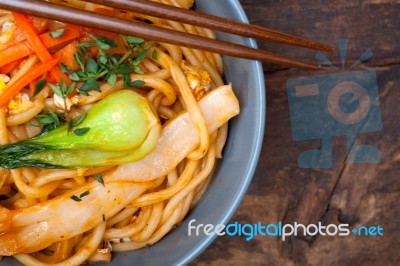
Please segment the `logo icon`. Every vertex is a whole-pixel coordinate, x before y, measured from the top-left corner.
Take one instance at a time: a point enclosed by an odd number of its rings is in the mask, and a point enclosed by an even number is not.
[[[292,132],[292,138],[296,141],[321,140],[321,149],[304,151],[299,155],[298,162],[300,168],[332,168],[332,138],[336,136],[345,136],[347,140],[347,163],[379,163],[381,159],[381,152],[374,146],[357,143],[357,135],[361,133],[376,132],[382,130],[382,125],[376,72],[370,69],[360,70],[352,70],[355,66],[373,56],[371,50],[367,50],[356,62],[345,70],[347,40],[340,40],[339,45],[342,65],[341,70],[332,64],[324,54],[318,52],[316,58],[329,65],[334,69],[339,69],[338,73],[286,80],[286,84],[288,97]]]

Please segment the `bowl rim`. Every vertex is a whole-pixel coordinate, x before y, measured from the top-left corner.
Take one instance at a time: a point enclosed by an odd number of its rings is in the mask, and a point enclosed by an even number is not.
[[[257,131],[255,143],[256,143],[253,155],[249,159],[248,171],[243,178],[244,181],[238,192],[234,201],[224,214],[220,220],[220,224],[227,224],[241,204],[245,195],[254,176],[258,163],[261,152],[264,136],[264,132],[266,120],[266,89],[262,61],[255,61],[255,66],[256,72],[254,76],[258,79],[256,81],[259,86],[255,89],[259,90],[259,102],[260,114],[258,117],[258,122],[259,126]],[[216,239],[217,235],[215,234],[211,236],[208,236],[194,248],[188,251],[186,256],[177,261],[175,265],[185,265],[191,262],[197,257]],[[231,4],[236,10],[241,22],[249,23],[248,18],[239,0],[228,0],[233,3]],[[248,46],[252,48],[258,48],[257,41],[253,38],[248,38]]]

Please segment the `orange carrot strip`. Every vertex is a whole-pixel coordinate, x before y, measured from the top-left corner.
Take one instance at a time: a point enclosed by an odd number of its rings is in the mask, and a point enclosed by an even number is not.
[[[43,18],[28,16],[28,17],[36,32],[40,34],[44,33],[48,24],[48,20]],[[3,45],[1,46],[1,50],[5,49],[22,41],[26,39],[26,38],[19,28],[17,28],[13,33],[9,40]]]
[[[29,89],[31,93],[32,96],[35,91],[37,81],[38,83],[39,78],[32,80],[29,84]]]
[[[83,34],[83,29],[81,26],[71,25],[67,25],[62,28],[66,30],[65,31],[64,33],[61,37],[57,38],[53,38],[50,36],[50,32],[45,33],[42,35],[40,35],[40,37],[45,45],[46,45],[46,48],[50,48],[55,47],[61,44],[72,41],[72,40],[77,39]]]
[[[51,54],[47,49],[38,35],[29,20],[27,15],[15,12],[12,12],[13,15],[16,23],[19,28],[25,36],[28,41],[32,46],[32,47],[42,62],[48,61],[52,59],[52,55]]]
[[[31,45],[34,50],[41,61],[44,62],[54,59],[51,54],[43,43],[40,37],[36,32],[28,18],[28,16],[24,14],[16,12],[12,12],[16,23],[19,28],[26,37],[26,38]],[[65,74],[61,72],[59,67],[56,67],[50,71],[52,75],[56,80],[60,84],[62,79],[68,86],[72,83]]]
[[[19,79],[14,83],[9,86],[7,86],[5,90],[0,96],[0,106],[4,106],[5,105],[12,99],[25,87],[33,80],[34,80],[40,77],[45,73],[49,71],[55,67],[58,63],[58,59],[52,59],[52,60],[39,64],[38,66],[33,68],[31,72],[29,72],[20,79]]]
[[[17,60],[8,64],[4,66],[0,67],[0,72],[1,74],[5,74],[9,73],[18,67],[22,61],[21,59],[19,60]]]
[[[26,40],[21,42],[7,48],[1,51],[0,52],[0,67],[2,67],[17,60],[21,59],[34,53],[35,53],[30,43]],[[65,32],[60,38],[51,38],[49,35],[50,31],[40,35],[40,38],[44,44],[49,49],[63,44],[75,39],[79,38],[82,34],[82,28],[77,26],[71,25],[64,26]]]
[[[75,40],[54,54],[54,57],[59,59],[61,63],[65,65],[70,69],[73,71],[78,71],[80,68],[79,64],[76,61],[74,55],[78,50],[78,41]]]
[[[47,83],[51,83],[54,84],[56,82],[52,76],[50,75],[46,75],[45,78],[47,82]]]

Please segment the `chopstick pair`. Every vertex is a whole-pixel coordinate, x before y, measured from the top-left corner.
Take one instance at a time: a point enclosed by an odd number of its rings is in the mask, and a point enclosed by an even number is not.
[[[66,6],[38,0],[0,0],[0,8],[73,24],[77,24],[127,35],[131,35],[149,40],[163,42],[193,48],[236,57],[251,59],[293,67],[316,69],[320,66],[316,63],[304,61],[270,52],[223,41],[158,27],[137,21],[122,19]],[[309,40],[292,36],[260,27],[241,23],[235,21],[200,13],[193,11],[165,5],[144,0],[85,0],[89,2],[119,9],[177,21],[194,25],[260,39],[324,51],[333,51],[330,46]]]

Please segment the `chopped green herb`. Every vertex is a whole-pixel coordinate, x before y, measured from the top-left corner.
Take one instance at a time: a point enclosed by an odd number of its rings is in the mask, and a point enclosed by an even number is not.
[[[43,79],[38,80],[35,85],[35,89],[33,95],[34,96],[35,96],[44,88],[47,83],[47,80],[45,78],[41,78]]]
[[[79,128],[74,130],[74,134],[78,136],[82,136],[89,132],[90,128],[88,127],[84,127],[86,128]]]
[[[82,70],[82,71],[86,71],[84,69],[84,65],[82,55],[80,52],[76,52],[74,55],[74,58],[75,60]]]
[[[107,79],[107,81],[110,85],[114,87],[117,81],[117,75],[113,73],[111,73]]]
[[[59,38],[64,35],[65,31],[66,30],[61,28],[59,29],[58,29],[49,33],[50,37],[53,38]]]
[[[127,36],[125,37],[127,42],[130,44],[139,45],[144,43],[145,41],[144,39],[136,37],[131,36]]]
[[[64,80],[61,80],[61,82],[59,86],[49,83],[50,88],[51,88],[56,95],[63,98],[66,98],[72,93],[76,86],[76,83],[74,82],[69,86],[67,88],[66,82],[65,84]]]
[[[74,81],[79,81],[80,79],[77,73],[74,72],[74,73],[69,74],[69,78]]]
[[[83,82],[83,85],[79,89],[79,93],[83,95],[89,95],[88,92],[93,90],[100,91],[99,81],[108,82],[112,87],[117,83],[118,77],[121,77],[126,87],[132,87],[143,86],[139,83],[132,83],[129,76],[133,73],[144,74],[144,72],[139,66],[143,59],[147,57],[150,49],[153,47],[152,57],[157,58],[157,52],[155,48],[155,43],[146,43],[144,39],[131,36],[125,36],[126,43],[130,49],[125,55],[107,53],[106,51],[117,46],[117,45],[113,40],[100,36],[95,36],[88,34],[94,41],[88,42],[83,42],[79,44],[79,50],[74,56],[75,60],[81,69],[75,72],[68,71],[70,79],[76,81]],[[96,59],[92,57],[90,53],[87,49],[91,47],[97,47],[99,51]]]
[[[81,193],[79,197],[75,195],[71,196],[71,199],[77,202],[81,202],[83,197],[88,196],[90,193],[90,191],[86,191],[82,193]]]
[[[80,92],[87,92],[92,90],[99,91],[100,91],[100,89],[99,85],[94,77],[91,77],[87,79],[87,80],[79,89]]]
[[[99,68],[99,67],[98,63],[93,59],[94,58],[88,57],[86,65],[86,71],[89,73],[96,74]]]
[[[136,80],[130,83],[130,87],[136,88],[139,87],[143,87],[145,84],[146,83],[142,80]]]
[[[132,63],[134,64],[132,65],[138,66],[144,58],[146,58],[148,54],[148,49],[142,49],[133,59]]]
[[[36,117],[43,128],[42,131],[44,132],[56,128],[64,123],[65,119],[64,114],[58,113],[48,108],[46,108],[47,114],[41,114],[36,116]]]
[[[69,73],[72,71],[68,68],[69,67],[63,64],[58,65],[60,66],[60,70],[64,73]]]
[[[50,87],[57,96],[62,97],[63,95],[61,91],[60,87],[53,84],[49,84]]]
[[[152,59],[157,60],[158,56],[157,50],[158,49],[154,48],[152,54]]]
[[[62,78],[60,85],[58,86],[49,83],[50,88],[51,88],[56,95],[64,99],[64,102],[65,110],[67,110],[67,104],[66,100],[69,95],[73,92],[76,86],[76,83],[74,82],[69,86],[68,87]]]
[[[133,69],[135,73],[140,74],[144,74],[144,71],[138,66],[134,66]]]
[[[83,50],[90,47],[98,47],[99,49],[106,50],[117,47],[117,44],[112,40],[105,37],[100,36],[96,36],[89,34],[88,35],[89,37],[93,39],[93,41],[91,42],[83,42],[79,44],[79,48]]]
[[[101,49],[104,50],[108,50],[112,48],[116,48],[117,46],[117,44],[112,40],[105,37],[99,36],[93,36],[92,34],[92,37],[95,41],[97,46]]]
[[[94,174],[93,178],[98,181],[98,182],[104,186],[104,181],[101,175],[99,174],[95,175]]]
[[[79,196],[74,195],[70,197],[71,199],[77,202],[83,201],[80,199],[82,198],[77,197]]]
[[[132,71],[131,67],[127,64],[122,64],[120,65],[114,69],[114,73],[117,74],[122,74],[122,75],[126,74],[130,74]]]
[[[87,191],[83,192],[80,196],[81,199],[84,197],[89,195],[90,193],[90,191]]]
[[[68,126],[68,131],[67,129],[68,134],[70,133],[71,129],[78,126],[83,122],[87,115],[87,113],[83,113],[83,114],[76,117],[69,121]]]
[[[84,113],[80,115],[71,120],[71,128],[79,126],[84,120],[87,116],[87,113]]]

